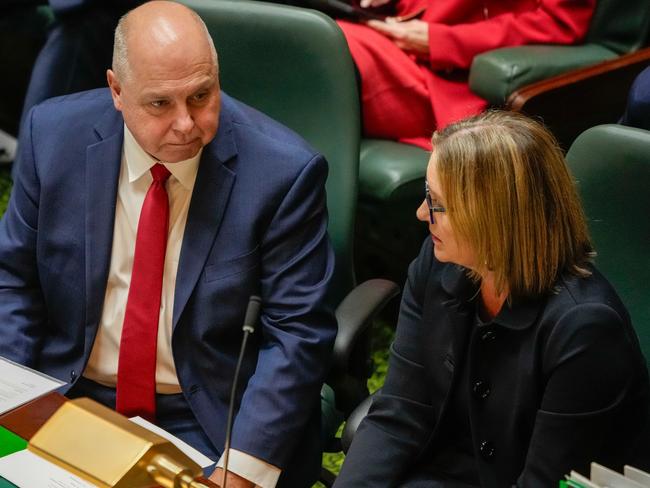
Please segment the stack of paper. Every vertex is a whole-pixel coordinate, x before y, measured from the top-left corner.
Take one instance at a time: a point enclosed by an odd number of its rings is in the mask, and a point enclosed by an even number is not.
[[[39,372],[0,357],[0,414],[3,414],[13,409],[50,392],[66,384],[57,379],[51,377]]]
[[[567,476],[565,480],[560,481],[560,488],[650,488],[650,474],[644,472],[630,466],[625,466],[623,474],[617,472],[596,463],[592,463],[591,468],[590,477],[588,478],[574,471]]]

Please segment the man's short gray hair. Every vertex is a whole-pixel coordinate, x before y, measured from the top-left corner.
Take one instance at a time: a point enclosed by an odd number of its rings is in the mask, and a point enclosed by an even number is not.
[[[112,62],[112,68],[118,79],[125,80],[130,77],[130,70],[128,62],[128,49],[126,40],[128,28],[127,25],[128,24],[127,19],[128,13],[121,17],[115,30],[113,55]]]
[[[112,62],[112,69],[119,80],[126,81],[131,77],[131,70],[128,57],[128,42],[127,42],[129,26],[128,17],[130,12],[128,12],[120,18],[115,30],[113,55]],[[190,10],[191,14],[204,31],[210,47],[213,60],[215,67],[218,73],[218,58],[214,42],[202,18],[194,11]]]

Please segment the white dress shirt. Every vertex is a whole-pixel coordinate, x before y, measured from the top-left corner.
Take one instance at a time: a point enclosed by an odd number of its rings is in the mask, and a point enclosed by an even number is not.
[[[124,140],[116,206],[112,250],[108,278],[100,324],[87,366],[83,373],[84,377],[111,388],[116,386],[120,342],[133,264],[138,221],[142,205],[152,180],[150,168],[158,162],[143,150],[125,125],[124,130]],[[156,392],[164,394],[180,393],[181,389],[176,372],[171,346],[174,293],[181,247],[192,193],[202,150],[193,158],[175,163],[162,163],[172,173],[166,184],[169,201],[169,229],[164,268],[157,342],[156,371]],[[274,488],[280,475],[280,469],[245,453],[230,449],[229,470],[254,482],[262,488]]]

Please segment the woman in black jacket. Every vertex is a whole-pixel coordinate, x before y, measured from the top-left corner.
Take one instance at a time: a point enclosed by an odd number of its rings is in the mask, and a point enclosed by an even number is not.
[[[490,112],[452,125],[433,136],[433,151],[426,175],[425,199],[417,211],[418,218],[428,224],[430,235],[409,270],[386,382],[359,428],[335,487],[379,487],[386,486],[431,487],[554,487],[572,468],[588,475],[591,460],[620,470],[625,462],[646,469],[650,464],[650,389],[646,365],[627,312],[613,288],[591,263],[594,256],[579,199],[559,147],[549,132],[536,122],[514,113]]]

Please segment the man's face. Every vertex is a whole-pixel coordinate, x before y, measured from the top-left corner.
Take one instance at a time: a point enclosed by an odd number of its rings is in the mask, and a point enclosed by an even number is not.
[[[212,140],[217,132],[220,107],[220,92],[217,71],[209,51],[198,49],[191,53],[182,54],[171,52],[161,56],[135,49],[129,55],[130,75],[118,79],[113,71],[108,70],[108,79],[116,109],[122,112],[125,123],[141,147],[157,160],[170,163],[186,160],[196,155],[201,148]]]

